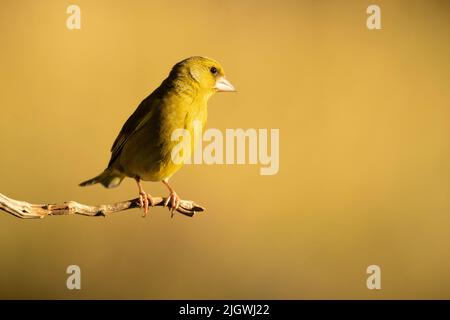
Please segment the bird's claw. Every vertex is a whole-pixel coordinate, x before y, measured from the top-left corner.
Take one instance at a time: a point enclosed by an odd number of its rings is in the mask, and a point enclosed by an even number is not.
[[[143,208],[144,212],[143,217],[146,217],[148,213],[149,209],[149,203],[152,207],[156,204],[155,203],[152,197],[148,194],[144,192],[140,192],[139,195],[139,197],[140,207]]]
[[[180,206],[181,202],[181,199],[177,194],[175,191],[171,192],[167,198],[164,203],[164,205],[166,208],[169,204],[170,203],[169,211],[171,212],[171,217],[173,217],[175,212]]]

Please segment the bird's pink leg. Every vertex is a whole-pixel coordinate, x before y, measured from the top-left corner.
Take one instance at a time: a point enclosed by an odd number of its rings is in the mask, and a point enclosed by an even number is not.
[[[139,195],[140,205],[142,209],[143,207],[144,213],[143,217],[145,217],[147,215],[149,208],[149,202],[152,207],[155,205],[154,201],[151,196],[144,191],[142,186],[140,178],[135,178],[136,181],[138,185],[139,191]]]
[[[166,186],[169,189],[170,193],[165,202],[164,205],[165,206],[167,207],[170,202],[170,210],[172,218],[175,212],[179,207],[181,202],[181,199],[174,190],[168,183],[168,179],[161,180]]]

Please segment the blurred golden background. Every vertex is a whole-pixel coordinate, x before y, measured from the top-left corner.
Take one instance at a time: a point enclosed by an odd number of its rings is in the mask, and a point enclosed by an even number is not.
[[[114,202],[138,196],[134,181],[127,179],[118,189],[80,188],[76,184],[99,173],[109,161],[109,149],[121,126],[143,98],[159,85],[175,62],[194,54],[219,59],[239,93],[215,95],[209,103],[208,128],[280,128],[280,172],[275,176],[259,176],[259,165],[209,165],[186,166],[170,180],[182,198],[193,199],[207,207],[207,211],[191,219],[178,214],[173,220],[166,209],[154,208],[145,220],[138,209],[103,218],[68,216],[26,221],[0,213],[0,298],[34,298],[253,299],[368,298],[450,298],[450,89],[450,8],[449,1],[123,1],[21,1],[2,0],[0,15],[0,112],[0,192],[16,199],[50,203],[72,200],[93,204]],[[70,263],[81,266],[82,290],[67,291],[65,270]],[[381,8],[382,31],[366,29],[366,8],[376,2]],[[382,267],[382,290],[366,289],[366,267],[372,264]],[[66,29],[66,9],[71,3],[81,7],[81,30]],[[162,183],[145,183],[146,190],[155,195],[167,195]]]

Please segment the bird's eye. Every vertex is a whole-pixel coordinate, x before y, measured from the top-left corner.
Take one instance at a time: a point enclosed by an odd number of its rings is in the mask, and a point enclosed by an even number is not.
[[[212,74],[216,74],[217,72],[217,68],[215,67],[211,67],[210,70]]]

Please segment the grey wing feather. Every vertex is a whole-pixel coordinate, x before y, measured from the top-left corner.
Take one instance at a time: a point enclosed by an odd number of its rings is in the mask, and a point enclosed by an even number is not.
[[[128,118],[114,142],[111,149],[111,158],[109,162],[108,167],[110,167],[118,157],[120,154],[129,137],[137,131],[150,119],[155,108],[158,104],[158,97],[157,90],[156,90],[140,103],[138,107],[132,115]]]

